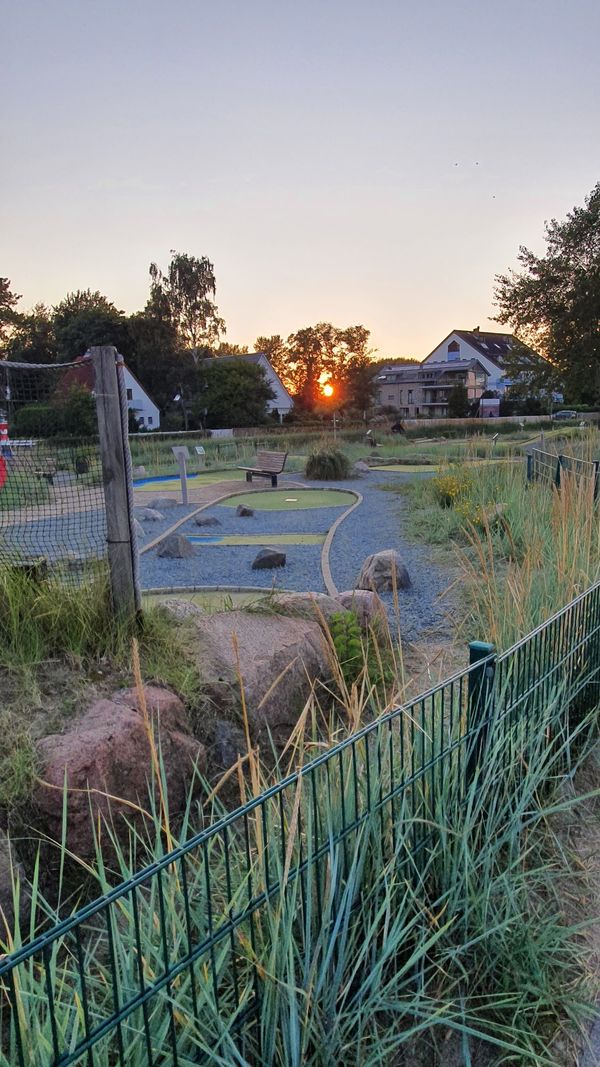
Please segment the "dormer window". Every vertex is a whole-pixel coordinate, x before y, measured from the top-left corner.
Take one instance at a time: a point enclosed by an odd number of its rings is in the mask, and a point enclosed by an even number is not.
[[[453,341],[448,344],[447,352],[449,361],[452,361],[460,359],[460,345],[457,341]]]

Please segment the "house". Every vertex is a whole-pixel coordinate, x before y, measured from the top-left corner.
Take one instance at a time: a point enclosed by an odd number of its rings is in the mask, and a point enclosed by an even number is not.
[[[237,354],[227,354],[211,357],[203,362],[210,363],[212,359],[225,360],[237,360],[249,362],[261,367],[271,389],[275,395],[273,399],[267,402],[267,409],[269,413],[275,413],[279,415],[280,419],[291,411],[294,405],[293,399],[287,390],[265,354],[261,353]]]
[[[133,373],[124,364],[124,381],[128,407],[135,417],[140,428],[146,430],[154,430],[160,428],[160,411]],[[92,363],[81,356],[76,366],[69,368],[62,377],[58,389],[62,394],[66,393],[75,385],[94,393],[94,371]]]
[[[539,361],[540,357],[511,334],[487,331],[482,331],[477,327],[470,331],[454,330],[424,358],[422,366],[452,363],[456,367],[466,361],[477,360],[484,369],[487,376],[486,389],[503,395],[510,383],[504,372],[505,363],[517,343],[523,360]]]
[[[412,365],[393,364],[382,366],[376,380],[378,405],[395,408],[400,416],[410,418],[420,417],[443,418],[447,416],[449,394],[454,386],[461,385],[466,389],[468,400],[472,403],[479,399],[488,386],[488,375],[482,361],[476,358],[448,361],[437,366],[423,363]]]

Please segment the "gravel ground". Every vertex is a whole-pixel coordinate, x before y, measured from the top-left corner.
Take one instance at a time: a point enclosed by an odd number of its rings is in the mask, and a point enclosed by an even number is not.
[[[450,581],[446,570],[431,561],[427,547],[409,543],[402,532],[409,519],[407,499],[381,490],[379,486],[416,477],[392,472],[372,472],[364,478],[335,484],[361,492],[364,501],[341,525],[334,538],[330,558],[333,579],[340,590],[352,589],[365,556],[382,549],[394,548],[399,552],[409,571],[413,587],[400,591],[401,628],[405,638],[414,639],[424,632],[434,630],[443,635],[448,629],[448,601],[440,599]],[[285,569],[253,571],[250,566],[260,546],[231,546],[205,545],[197,548],[195,556],[189,560],[161,560],[153,550],[141,558],[142,583],[146,587],[184,587],[188,585],[243,585],[268,587],[272,585],[303,591],[324,591],[320,565],[321,545],[284,545],[287,557]],[[237,517],[234,509],[216,505],[205,510],[202,515],[217,517],[222,525],[205,530],[208,535],[246,534],[313,533],[325,532],[342,513],[342,508],[305,509],[283,512],[256,511],[252,518]],[[181,527],[179,532],[197,534],[201,532],[193,520]],[[382,595],[393,619],[392,593]],[[331,483],[307,482],[313,488],[331,488]],[[160,531],[158,523],[147,523],[155,535]]]
[[[447,599],[440,599],[450,583],[450,577],[445,569],[431,561],[429,547],[411,543],[403,536],[403,529],[410,520],[406,498],[381,490],[380,486],[414,479],[414,474],[407,475],[396,472],[373,471],[361,479],[338,483],[340,487],[355,488],[363,497],[363,503],[345,519],[334,536],[330,557],[330,563],[333,579],[339,590],[353,589],[364,559],[372,553],[391,548],[398,551],[409,572],[412,588],[399,591],[400,619],[402,635],[412,641],[428,630],[436,630],[441,636],[450,631],[448,616],[450,606]],[[396,623],[392,593],[381,593],[392,622]]]
[[[26,558],[45,556],[51,563],[66,557],[91,558],[103,557],[106,550],[106,530],[104,510],[88,510],[62,515],[48,516],[35,521],[7,526],[1,529],[3,543],[14,548],[15,557]]]
[[[183,517],[196,509],[198,505],[190,504],[192,505],[178,505],[173,507],[169,507],[160,512],[165,518],[159,521],[144,521],[140,520],[140,513],[142,506],[135,505],[134,514],[140,523],[142,529],[142,533],[138,532],[138,547],[142,548],[148,543],[152,541],[167,530]],[[149,506],[144,503],[143,507]]]

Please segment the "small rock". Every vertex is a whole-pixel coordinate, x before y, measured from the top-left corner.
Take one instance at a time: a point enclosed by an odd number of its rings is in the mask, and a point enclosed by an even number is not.
[[[196,554],[193,546],[189,540],[181,534],[173,533],[164,539],[159,546],[157,550],[157,555],[162,558],[173,559],[184,559],[193,557]]]
[[[236,515],[242,517],[250,517],[254,516],[254,509],[251,508],[245,505],[239,504],[236,509]]]
[[[356,585],[357,589],[371,590],[376,592],[393,590],[394,586],[394,573],[395,575],[395,584],[398,589],[410,587],[411,583],[409,574],[398,553],[394,550],[388,549],[373,554],[367,557],[362,566]]]
[[[356,612],[361,630],[366,631],[373,627],[387,626],[387,616],[384,604],[376,592],[363,589],[357,589],[353,591],[345,591],[338,594],[335,598],[339,609],[340,604],[344,610]]]
[[[170,599],[163,602],[161,606],[168,614],[178,621],[186,621],[206,614],[203,608],[198,604],[190,600],[182,599]]]
[[[286,562],[286,554],[274,548],[264,548],[256,556],[252,564],[252,569],[271,569],[285,566]]]
[[[170,497],[159,498],[154,498],[150,500],[147,506],[151,509],[160,510],[177,507],[178,503],[177,499]]]
[[[164,516],[160,511],[150,508],[139,508],[137,511],[137,517],[144,522],[164,521]]]
[[[146,468],[142,465],[133,467],[133,478],[146,478]]]
[[[222,525],[220,521],[215,516],[210,516],[198,515],[194,520],[196,525],[200,527],[216,527]]]

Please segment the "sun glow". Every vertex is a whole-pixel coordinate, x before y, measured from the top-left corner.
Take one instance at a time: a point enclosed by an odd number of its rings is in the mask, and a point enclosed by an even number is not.
[[[332,385],[327,383],[322,386],[322,392],[325,397],[330,397],[334,394],[334,389]]]

